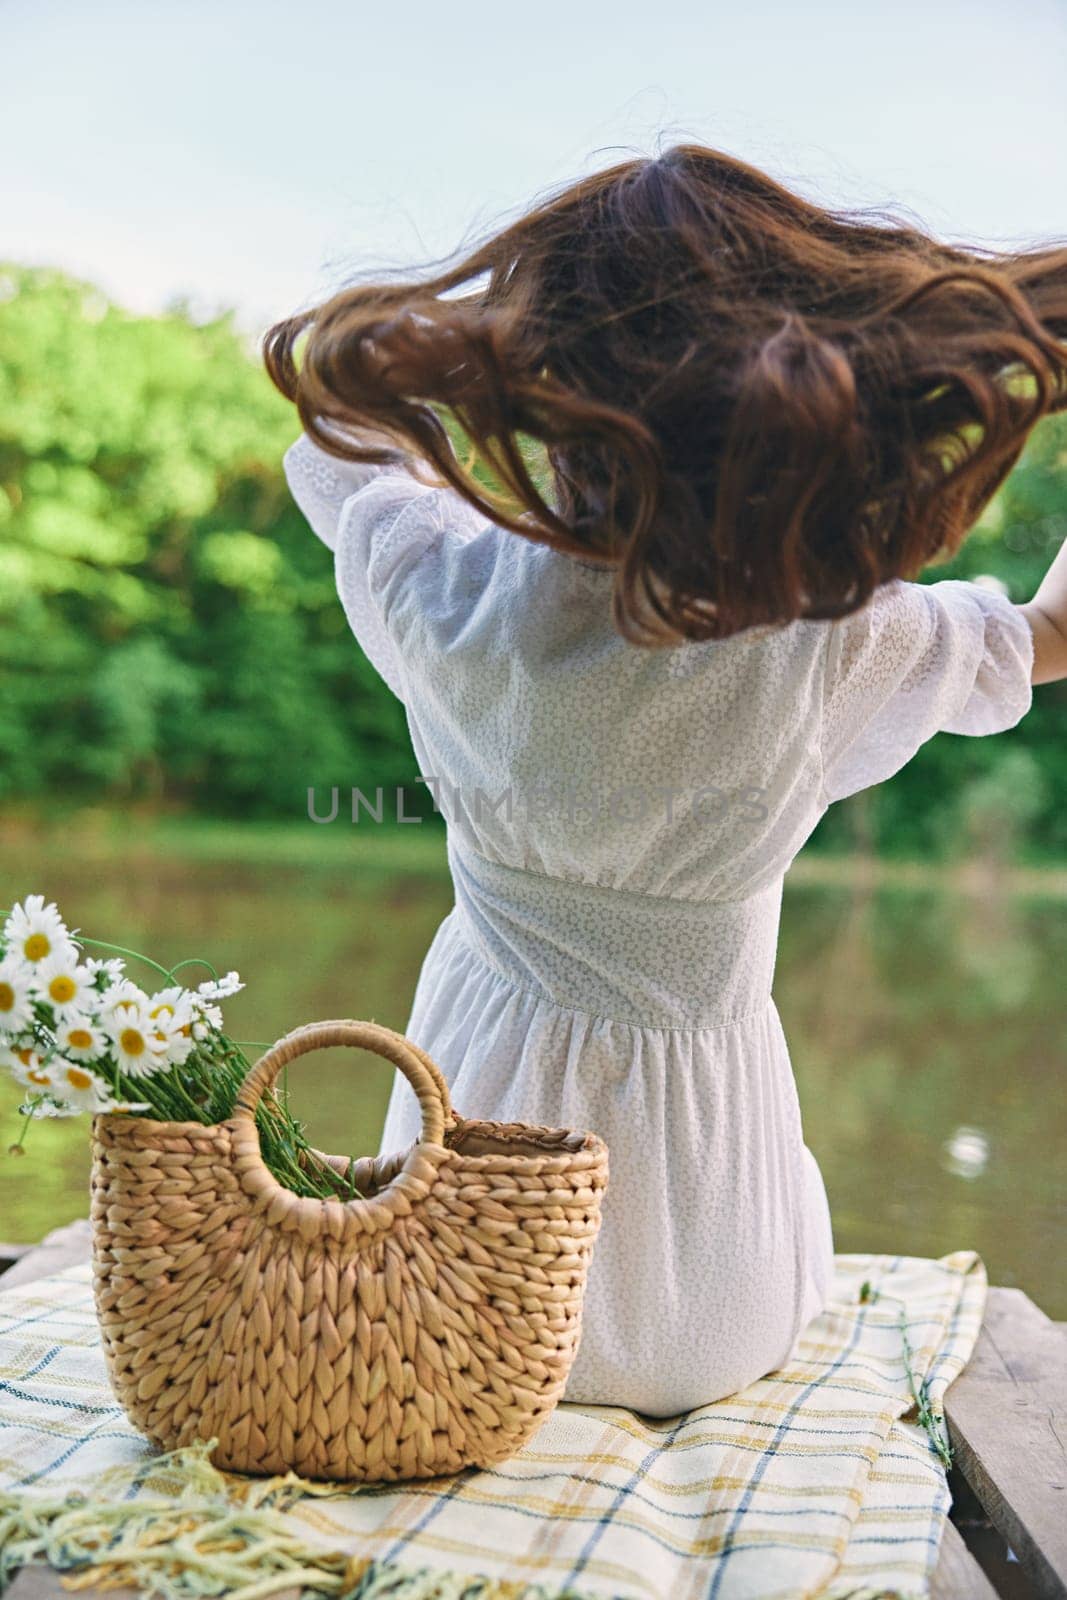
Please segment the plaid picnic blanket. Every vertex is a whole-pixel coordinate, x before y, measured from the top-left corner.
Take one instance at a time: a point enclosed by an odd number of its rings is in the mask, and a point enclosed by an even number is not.
[[[349,1560],[321,1584],[336,1595],[432,1600],[557,1600],[609,1596],[617,1600],[786,1600],[792,1597],[926,1597],[949,1504],[940,1397],[972,1353],[985,1305],[986,1273],[976,1253],[958,1252],[939,1259],[838,1254],[832,1302],[809,1326],[795,1361],[736,1395],[671,1419],[651,1419],[617,1407],[561,1404],[522,1451],[496,1468],[400,1485],[290,1487],[282,1518],[299,1565],[342,1551]],[[127,1422],[107,1383],[92,1299],[90,1268],[86,1263],[0,1294],[0,1546],[8,1507],[28,1511],[71,1490],[100,1494],[115,1474],[123,1487],[113,1492],[135,1510],[140,1497],[181,1492],[168,1457],[159,1457]],[[214,1474],[227,1492],[284,1482]],[[62,1566],[62,1539],[35,1549]]]

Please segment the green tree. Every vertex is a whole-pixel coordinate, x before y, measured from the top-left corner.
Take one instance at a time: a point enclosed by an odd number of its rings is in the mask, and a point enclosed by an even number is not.
[[[5,688],[0,704],[0,800],[49,795],[146,798],[222,813],[303,815],[308,784],[400,782],[415,775],[403,713],[349,637],[335,594],[330,556],[311,535],[280,474],[281,454],[300,428],[294,410],[274,391],[230,314],[198,325],[181,306],[160,317],[131,316],[91,287],[57,272],[7,264],[0,269],[0,656]]]

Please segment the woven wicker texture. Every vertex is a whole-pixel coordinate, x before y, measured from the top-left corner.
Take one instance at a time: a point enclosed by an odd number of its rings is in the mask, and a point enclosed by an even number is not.
[[[215,1127],[110,1114],[93,1118],[92,1202],[94,1289],[110,1380],[131,1422],[163,1449],[218,1437],[212,1460],[221,1468],[260,1474],[293,1470],[311,1478],[376,1481],[433,1476],[496,1463],[517,1451],[546,1419],[562,1395],[580,1338],[582,1297],[608,1176],[608,1147],[594,1134],[530,1125],[469,1121],[453,1111],[444,1078],[424,1050],[375,1022],[337,1021],[307,1025],[280,1039],[249,1071],[232,1117]],[[311,1050],[337,1044],[369,1050],[395,1064],[415,1089],[422,1111],[422,1137],[404,1153],[357,1160],[353,1176],[364,1197],[349,1201],[302,1198],[281,1186],[263,1163],[254,1110],[284,1065]]]

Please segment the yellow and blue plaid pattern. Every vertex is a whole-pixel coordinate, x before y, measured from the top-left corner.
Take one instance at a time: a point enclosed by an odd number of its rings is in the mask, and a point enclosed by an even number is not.
[[[374,1559],[376,1571],[397,1573],[396,1595],[480,1594],[462,1578],[506,1579],[549,1597],[571,1593],[624,1600],[783,1600],[926,1596],[950,1499],[935,1438],[943,1391],[970,1359],[987,1296],[984,1264],[970,1251],[939,1259],[838,1254],[830,1306],[810,1324],[794,1361],[736,1395],[671,1419],[650,1419],[621,1408],[561,1404],[521,1453],[491,1470],[470,1469],[454,1477],[300,1498],[285,1517],[310,1545]],[[150,1462],[155,1452],[127,1422],[106,1381],[87,1263],[0,1294],[0,1492],[90,1488],[104,1468]],[[456,1587],[405,1586],[403,1573],[456,1574]],[[935,1413],[924,1429],[917,1419],[916,1395]]]

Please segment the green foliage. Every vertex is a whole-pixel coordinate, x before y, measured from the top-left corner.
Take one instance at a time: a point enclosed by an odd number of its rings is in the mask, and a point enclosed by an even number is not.
[[[110,303],[96,288],[53,270],[0,264],[0,704],[0,804],[54,796],[119,804],[140,800],[217,815],[304,817],[307,788],[408,785],[407,813],[427,813],[402,709],[355,647],[336,599],[329,556],[309,533],[283,482],[280,458],[300,427],[292,407],[276,394],[230,315],[198,324],[181,305],[159,317],[134,316]],[[1060,735],[1065,695],[1060,685],[1039,689],[1032,713],[1009,739],[936,738],[891,784],[833,809],[817,833],[816,848],[845,848],[861,839],[888,853],[952,855],[963,837],[976,846],[1067,855],[1067,755]],[[1067,529],[1067,418],[1045,422],[955,562],[928,577],[994,574],[1020,599],[1030,596]],[[542,485],[545,464],[531,441],[523,451]],[[499,489],[486,463],[472,463],[476,477]]]
[[[330,557],[309,534],[280,474],[280,457],[300,428],[292,407],[277,395],[229,316],[197,325],[181,310],[159,317],[136,317],[112,305],[92,287],[56,272],[6,264],[0,271],[0,663],[6,691],[0,699],[0,801],[55,794],[123,800],[141,797],[222,814],[304,815],[307,785],[395,783],[412,779],[414,768],[402,709],[351,642],[335,596]]]

